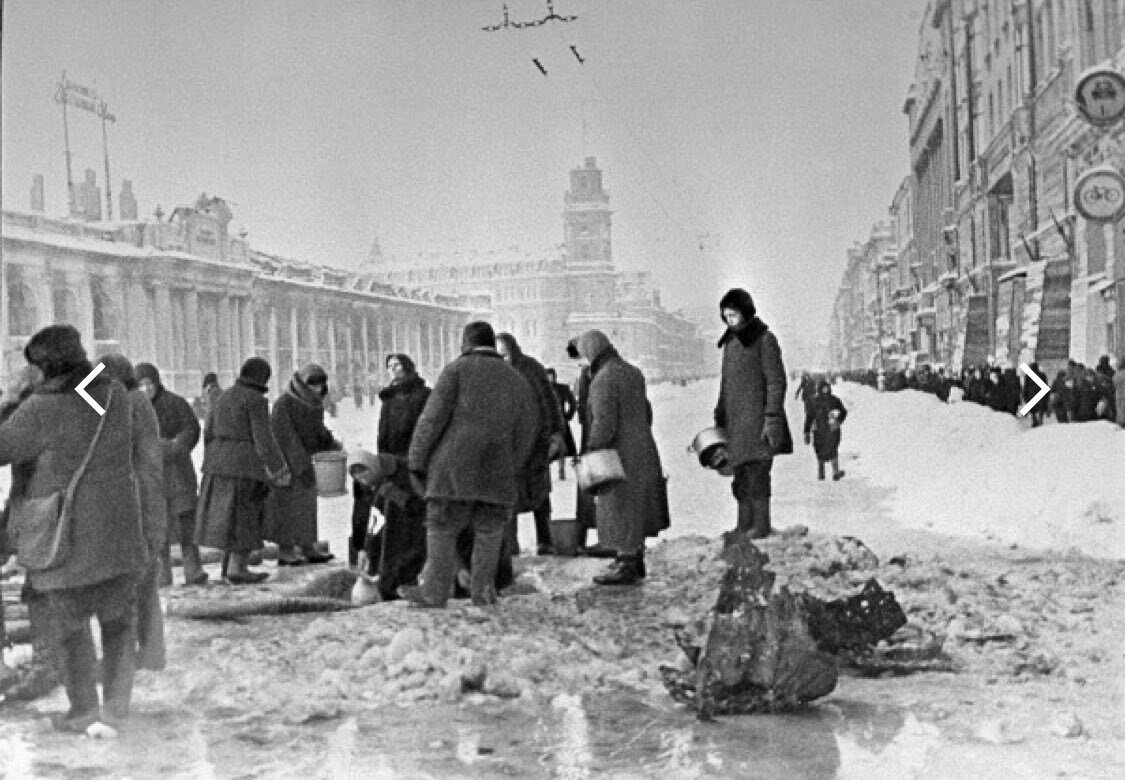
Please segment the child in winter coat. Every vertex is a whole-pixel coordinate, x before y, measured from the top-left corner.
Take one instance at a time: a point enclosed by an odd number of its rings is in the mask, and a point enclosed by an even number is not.
[[[818,480],[825,480],[825,464],[831,462],[833,471],[833,480],[837,481],[846,475],[839,467],[838,450],[841,437],[840,428],[848,413],[840,400],[832,393],[831,386],[827,381],[821,380],[817,385],[817,393],[807,411],[804,427],[804,440],[806,444],[812,444],[817,458]]]

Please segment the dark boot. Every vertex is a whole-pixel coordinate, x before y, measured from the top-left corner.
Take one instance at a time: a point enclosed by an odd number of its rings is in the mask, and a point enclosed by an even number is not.
[[[825,465],[824,461],[817,461],[817,479],[821,481],[825,480],[826,475],[825,472]]]
[[[136,639],[135,626],[130,618],[101,625],[103,654],[103,692],[105,721],[115,726],[128,717],[135,672]]]
[[[636,584],[640,581],[640,571],[636,555],[623,555],[618,557],[614,564],[607,573],[593,578],[594,584],[610,586],[624,586]]]
[[[752,507],[753,521],[749,536],[752,539],[758,539],[768,537],[771,532],[770,507],[770,498],[762,498],[760,499],[752,499],[751,503]]]
[[[738,503],[738,518],[736,532],[743,534],[750,534],[754,525],[754,507],[750,500],[746,499],[741,499]]]
[[[81,733],[100,717],[99,700],[96,681],[96,656],[91,632],[88,626],[64,637],[60,643],[61,653],[65,675],[65,686],[70,707],[66,714],[52,720],[56,729]]]

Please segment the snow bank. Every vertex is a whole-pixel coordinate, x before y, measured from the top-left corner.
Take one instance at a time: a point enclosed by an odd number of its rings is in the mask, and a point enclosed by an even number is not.
[[[865,477],[877,485],[894,488],[895,516],[905,524],[954,535],[977,536],[1037,548],[1078,549],[1092,556],[1125,557],[1125,432],[1108,422],[1061,425],[1049,423],[1035,430],[1013,417],[999,414],[973,403],[944,404],[921,392],[879,393],[869,387],[844,383],[836,389],[850,411],[844,430],[842,450],[850,475]]]

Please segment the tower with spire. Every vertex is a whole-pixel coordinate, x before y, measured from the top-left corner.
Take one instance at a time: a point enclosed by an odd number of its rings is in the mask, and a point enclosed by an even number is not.
[[[602,174],[594,157],[586,157],[583,167],[570,171],[570,189],[565,193],[563,215],[565,243],[565,259],[570,291],[572,311],[584,313],[607,313],[615,310],[615,272],[612,258],[611,213],[609,206],[609,194],[604,188]]]

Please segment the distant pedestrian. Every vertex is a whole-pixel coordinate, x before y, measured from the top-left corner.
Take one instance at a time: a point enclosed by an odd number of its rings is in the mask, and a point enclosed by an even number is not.
[[[265,537],[273,540],[278,546],[278,566],[326,563],[335,557],[330,553],[321,553],[314,548],[318,538],[317,516],[318,498],[313,457],[316,453],[342,449],[342,445],[325,426],[323,400],[327,393],[327,374],[318,364],[309,364],[292,376],[285,390],[274,404],[270,416],[271,428],[283,455],[291,476],[290,485],[273,487],[267,507]]]
[[[471,596],[474,604],[487,605],[496,601],[495,582],[503,550],[505,528],[519,498],[519,479],[537,438],[537,414],[533,392],[521,375],[505,362],[496,349],[496,337],[489,322],[476,321],[464,326],[461,356],[447,365],[439,376],[415,430],[409,450],[409,468],[412,480],[427,502],[427,557],[421,587],[402,587],[403,594],[418,606],[443,607],[451,593],[458,564],[456,541],[462,529],[470,526],[474,533],[471,567]]]
[[[804,426],[804,440],[806,445],[812,444],[817,460],[817,480],[825,480],[825,463],[832,463],[833,481],[837,481],[846,475],[839,467],[839,446],[841,439],[841,427],[848,414],[841,400],[832,393],[831,385],[822,379],[817,386],[817,393],[806,415]]]
[[[206,419],[207,415],[217,399],[221,394],[223,390],[219,384],[217,374],[213,372],[209,372],[204,377],[202,383],[202,411],[203,409],[202,419]]]
[[[558,382],[556,369],[548,367],[547,374],[563,417],[564,424],[562,430],[565,448],[563,453],[558,458],[559,467],[558,471],[560,480],[565,480],[565,464],[567,459],[577,455],[577,449],[570,426],[570,422],[575,416],[577,409],[577,402],[574,394],[568,385]]]
[[[727,292],[720,301],[719,308],[727,329],[717,344],[723,351],[719,397],[714,414],[715,425],[727,430],[730,464],[734,470],[733,492],[738,502],[737,532],[756,538],[767,537],[771,531],[770,499],[772,494],[770,473],[775,455],[793,453],[793,444],[785,413],[786,375],[777,338],[757,315],[753,300],[747,291],[735,288]]]
[[[1050,407],[1051,397],[1049,395],[1039,400],[1029,412],[1032,422],[1032,427],[1040,427],[1043,422],[1045,411]],[[1022,400],[1025,404],[1031,401],[1041,390],[1040,386],[1030,377],[1025,376],[1023,380],[1022,395]],[[1040,368],[1038,362],[1031,362],[1028,367],[1046,386],[1047,376]]]
[[[223,577],[233,585],[254,584],[269,578],[267,573],[248,570],[249,555],[262,547],[262,532],[265,509],[271,485],[286,486],[290,483],[290,472],[270,426],[268,403],[265,397],[271,373],[270,363],[261,358],[253,357],[244,362],[236,383],[218,398],[205,423],[203,473],[196,518],[196,544],[224,550]]]

